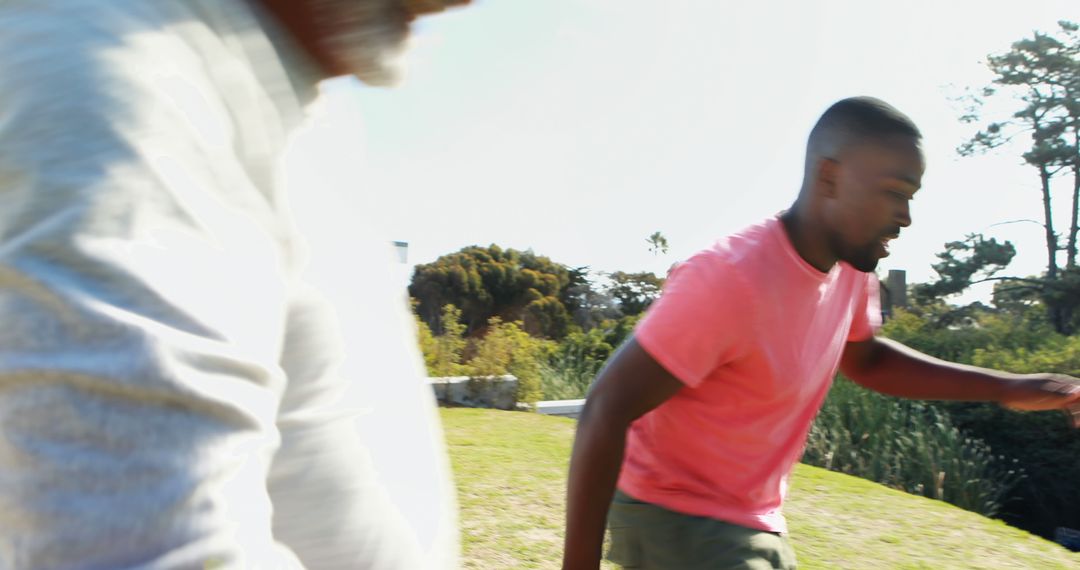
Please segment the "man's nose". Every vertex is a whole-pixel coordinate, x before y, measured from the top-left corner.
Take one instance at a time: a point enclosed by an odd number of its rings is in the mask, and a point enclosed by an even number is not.
[[[895,221],[898,226],[906,228],[911,225],[912,221],[909,203],[906,203],[898,210]]]

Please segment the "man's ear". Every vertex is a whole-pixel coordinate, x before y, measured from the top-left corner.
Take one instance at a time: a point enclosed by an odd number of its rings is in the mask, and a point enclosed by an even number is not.
[[[818,160],[815,171],[814,185],[816,193],[823,197],[832,198],[836,196],[840,164],[835,159],[824,157]]]

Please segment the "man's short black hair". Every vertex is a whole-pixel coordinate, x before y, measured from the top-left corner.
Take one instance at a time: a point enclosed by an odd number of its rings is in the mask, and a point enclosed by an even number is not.
[[[880,138],[892,135],[905,135],[917,140],[921,139],[920,131],[909,117],[884,101],[871,97],[853,97],[838,101],[826,110],[811,131],[807,148],[808,162],[823,157],[835,158],[839,152],[851,145],[875,138]]]

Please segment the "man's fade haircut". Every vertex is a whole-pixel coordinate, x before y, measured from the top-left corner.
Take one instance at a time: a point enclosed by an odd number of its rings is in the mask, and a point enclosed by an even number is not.
[[[811,131],[807,145],[807,173],[811,169],[819,158],[836,158],[839,153],[851,146],[871,139],[897,135],[909,136],[918,142],[922,136],[920,131],[909,117],[891,105],[877,98],[863,96],[843,99],[830,106],[819,119]]]

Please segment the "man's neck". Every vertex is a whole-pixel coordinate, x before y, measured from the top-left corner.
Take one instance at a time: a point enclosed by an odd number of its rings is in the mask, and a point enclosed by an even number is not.
[[[837,257],[831,252],[824,233],[817,224],[810,220],[805,204],[797,201],[791,208],[781,214],[780,219],[791,243],[798,255],[809,264],[823,273],[828,273],[837,261]]]

